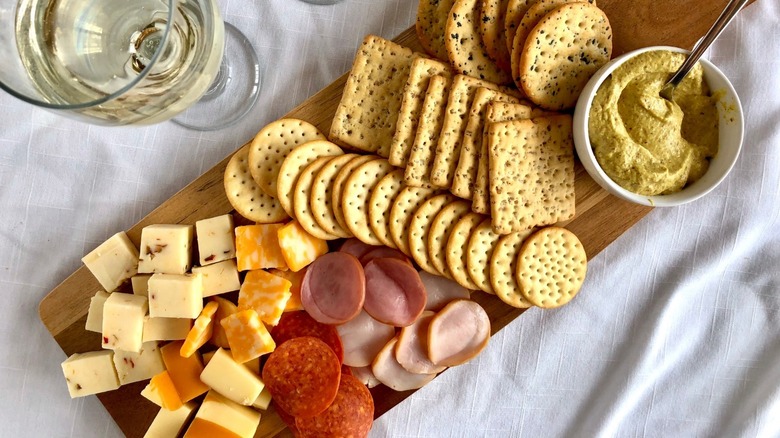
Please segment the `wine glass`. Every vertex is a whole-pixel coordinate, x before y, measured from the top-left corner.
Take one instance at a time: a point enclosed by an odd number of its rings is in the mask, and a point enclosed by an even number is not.
[[[0,57],[4,64],[0,72],[0,88],[26,102],[90,123],[106,125],[151,124],[173,118],[201,99],[190,114],[188,110],[176,122],[197,129],[215,129],[234,123],[254,106],[259,90],[260,77],[258,60],[248,40],[234,27],[224,23],[215,0],[0,0]],[[227,87],[243,87],[247,90],[228,92]],[[198,107],[211,105],[212,109]]]

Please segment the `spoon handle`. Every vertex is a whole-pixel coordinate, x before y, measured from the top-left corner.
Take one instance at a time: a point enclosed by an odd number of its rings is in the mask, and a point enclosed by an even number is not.
[[[711,44],[722,32],[728,25],[742,8],[749,0],[731,0],[715,22],[702,39],[696,44],[691,53],[686,59],[681,67],[669,81],[668,84],[674,86],[678,85],[700,58]]]

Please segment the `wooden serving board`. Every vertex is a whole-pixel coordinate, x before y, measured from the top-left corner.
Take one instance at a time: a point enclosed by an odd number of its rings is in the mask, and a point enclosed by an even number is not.
[[[613,27],[615,54],[651,45],[668,45],[689,48],[704,34],[728,0],[598,0],[598,4],[607,14]],[[578,235],[591,259],[648,213],[650,208],[622,201],[608,194],[597,185],[577,161],[575,185],[577,216],[565,226]],[[39,307],[39,316],[51,334],[67,355],[100,349],[100,334],[84,331],[90,297],[101,287],[88,270],[83,266],[62,282],[43,299]],[[165,202],[127,232],[131,240],[139,246],[141,229],[146,225],[160,223],[193,223],[198,220],[231,212],[232,208],[224,194],[223,175],[229,156]],[[143,435],[159,409],[139,395],[146,382],[138,382],[98,396],[127,437],[139,437]],[[311,122],[323,132],[328,132],[346,80],[346,74],[285,115]],[[494,334],[521,314],[522,310],[511,308],[490,294],[475,293],[473,298],[484,307],[490,316]],[[389,410],[414,392],[395,392],[381,385],[373,390],[376,418]],[[275,412],[271,409],[263,415],[256,437],[291,436]],[[412,27],[394,40],[417,51],[423,51]]]

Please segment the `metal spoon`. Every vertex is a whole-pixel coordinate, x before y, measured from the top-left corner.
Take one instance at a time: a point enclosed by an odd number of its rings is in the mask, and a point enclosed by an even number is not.
[[[717,38],[733,19],[736,15],[749,0],[731,0],[711,27],[701,40],[696,44],[691,53],[672,77],[664,86],[660,92],[660,96],[669,101],[673,101],[673,94],[676,87],[685,77],[710,45]]]

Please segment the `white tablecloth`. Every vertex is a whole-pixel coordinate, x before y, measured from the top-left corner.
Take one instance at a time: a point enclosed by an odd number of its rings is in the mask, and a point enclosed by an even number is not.
[[[745,149],[730,176],[710,195],[685,207],[655,210],[590,262],[586,285],[573,303],[554,311],[530,310],[497,334],[480,358],[447,372],[375,422],[372,435],[397,437],[706,436],[780,436],[780,130],[780,0],[761,0],[743,12],[710,51],[710,58],[733,80],[746,112]],[[367,32],[391,38],[414,23],[416,0],[347,0],[335,6],[312,6],[292,0],[221,0],[225,19],[243,30],[254,43],[265,66],[261,97],[251,115],[232,128],[210,133],[191,132],[170,122],[151,127],[103,128],[77,123],[18,101],[0,91],[0,407],[0,437],[81,437],[122,435],[95,397],[70,400],[59,365],[65,356],[37,318],[37,305],[43,296],[80,265],[80,257],[117,231],[127,229],[158,205],[253,136],[260,127],[282,115],[349,69],[356,47]]]

